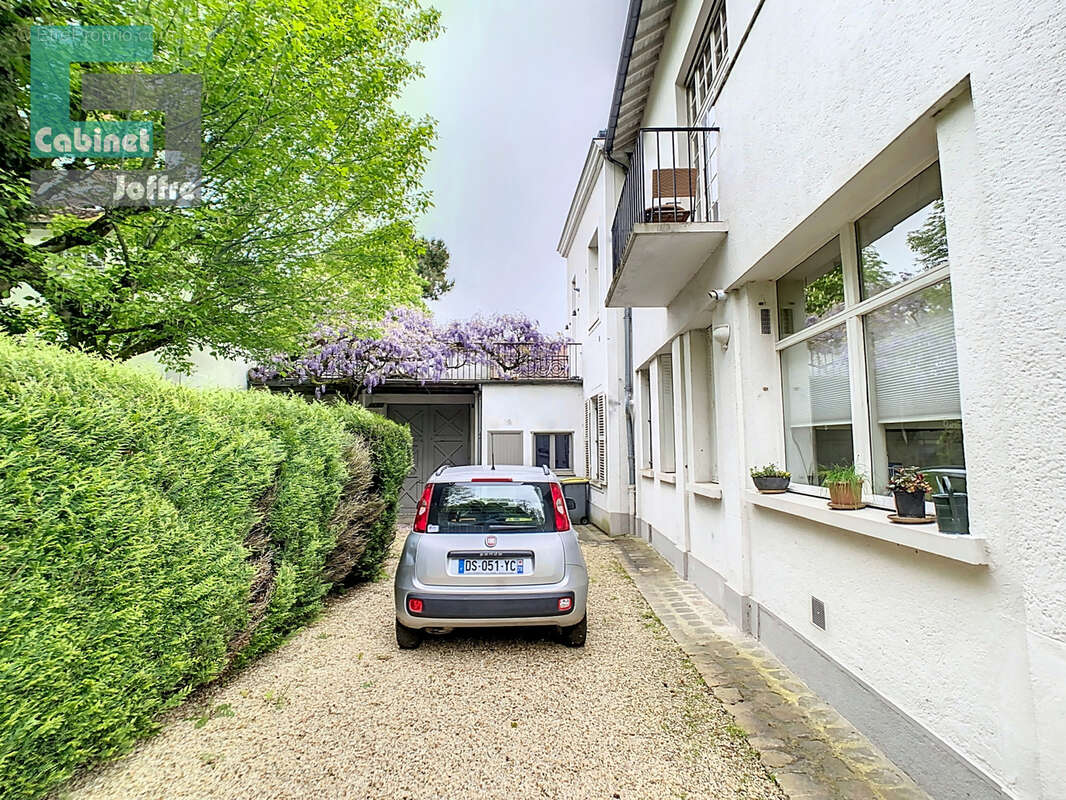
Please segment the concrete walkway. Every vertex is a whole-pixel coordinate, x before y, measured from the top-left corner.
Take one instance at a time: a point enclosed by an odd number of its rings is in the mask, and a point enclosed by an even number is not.
[[[681,579],[648,543],[632,537],[610,538],[589,527],[583,533],[592,541],[610,544],[656,614],[737,723],[791,800],[930,800],[924,792],[845,719],[825,703],[756,640],[742,633],[726,619],[725,614],[689,583]]]

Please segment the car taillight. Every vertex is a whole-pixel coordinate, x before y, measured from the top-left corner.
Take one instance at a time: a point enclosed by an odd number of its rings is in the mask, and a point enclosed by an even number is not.
[[[419,598],[409,597],[408,600],[408,608],[410,613],[419,614],[423,612],[423,600]]]
[[[551,483],[551,490],[555,519],[555,523],[556,531],[563,531],[570,530],[570,522],[565,501],[560,484],[556,483]]]
[[[413,527],[414,532],[424,533],[427,531],[429,511],[433,490],[433,484],[427,483],[422,494],[421,498],[417,507],[416,515]]]
[[[569,597],[563,597],[558,599],[558,610],[562,612],[567,612],[571,610],[573,605],[573,599]]]

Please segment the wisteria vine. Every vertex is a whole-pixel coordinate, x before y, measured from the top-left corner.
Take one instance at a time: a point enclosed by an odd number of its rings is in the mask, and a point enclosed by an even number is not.
[[[315,385],[318,392],[331,385],[345,385],[370,391],[390,379],[416,380],[423,384],[438,382],[449,372],[472,366],[483,366],[491,377],[505,380],[545,374],[546,366],[566,369],[567,339],[544,335],[532,320],[521,314],[500,314],[441,324],[436,323],[430,314],[414,309],[398,309],[389,313],[383,321],[380,336],[364,336],[350,328],[322,325],[317,328],[307,351],[299,356],[275,356],[269,363],[253,368],[249,376],[256,382],[282,381]]]

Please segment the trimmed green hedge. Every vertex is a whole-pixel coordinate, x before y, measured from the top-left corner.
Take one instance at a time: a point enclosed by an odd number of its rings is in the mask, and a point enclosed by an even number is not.
[[[0,336],[0,797],[38,797],[81,766],[118,755],[150,729],[159,713],[180,703],[193,689],[275,645],[316,614],[330,586],[375,575],[393,537],[397,492],[411,464],[409,431],[358,406],[331,406],[263,392],[192,391],[135,370],[47,347],[26,346]]]

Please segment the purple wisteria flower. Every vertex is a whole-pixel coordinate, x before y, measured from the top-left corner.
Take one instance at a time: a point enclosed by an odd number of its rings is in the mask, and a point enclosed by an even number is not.
[[[429,313],[413,309],[397,309],[387,315],[377,336],[362,335],[358,326],[317,326],[306,353],[296,357],[276,356],[251,371],[251,379],[261,381],[282,380],[316,385],[318,391],[328,385],[347,385],[371,391],[389,379],[415,380],[423,384],[437,382],[449,375],[507,380],[525,377],[568,377],[567,338],[545,336],[533,321],[520,314],[499,314],[438,325]]]

